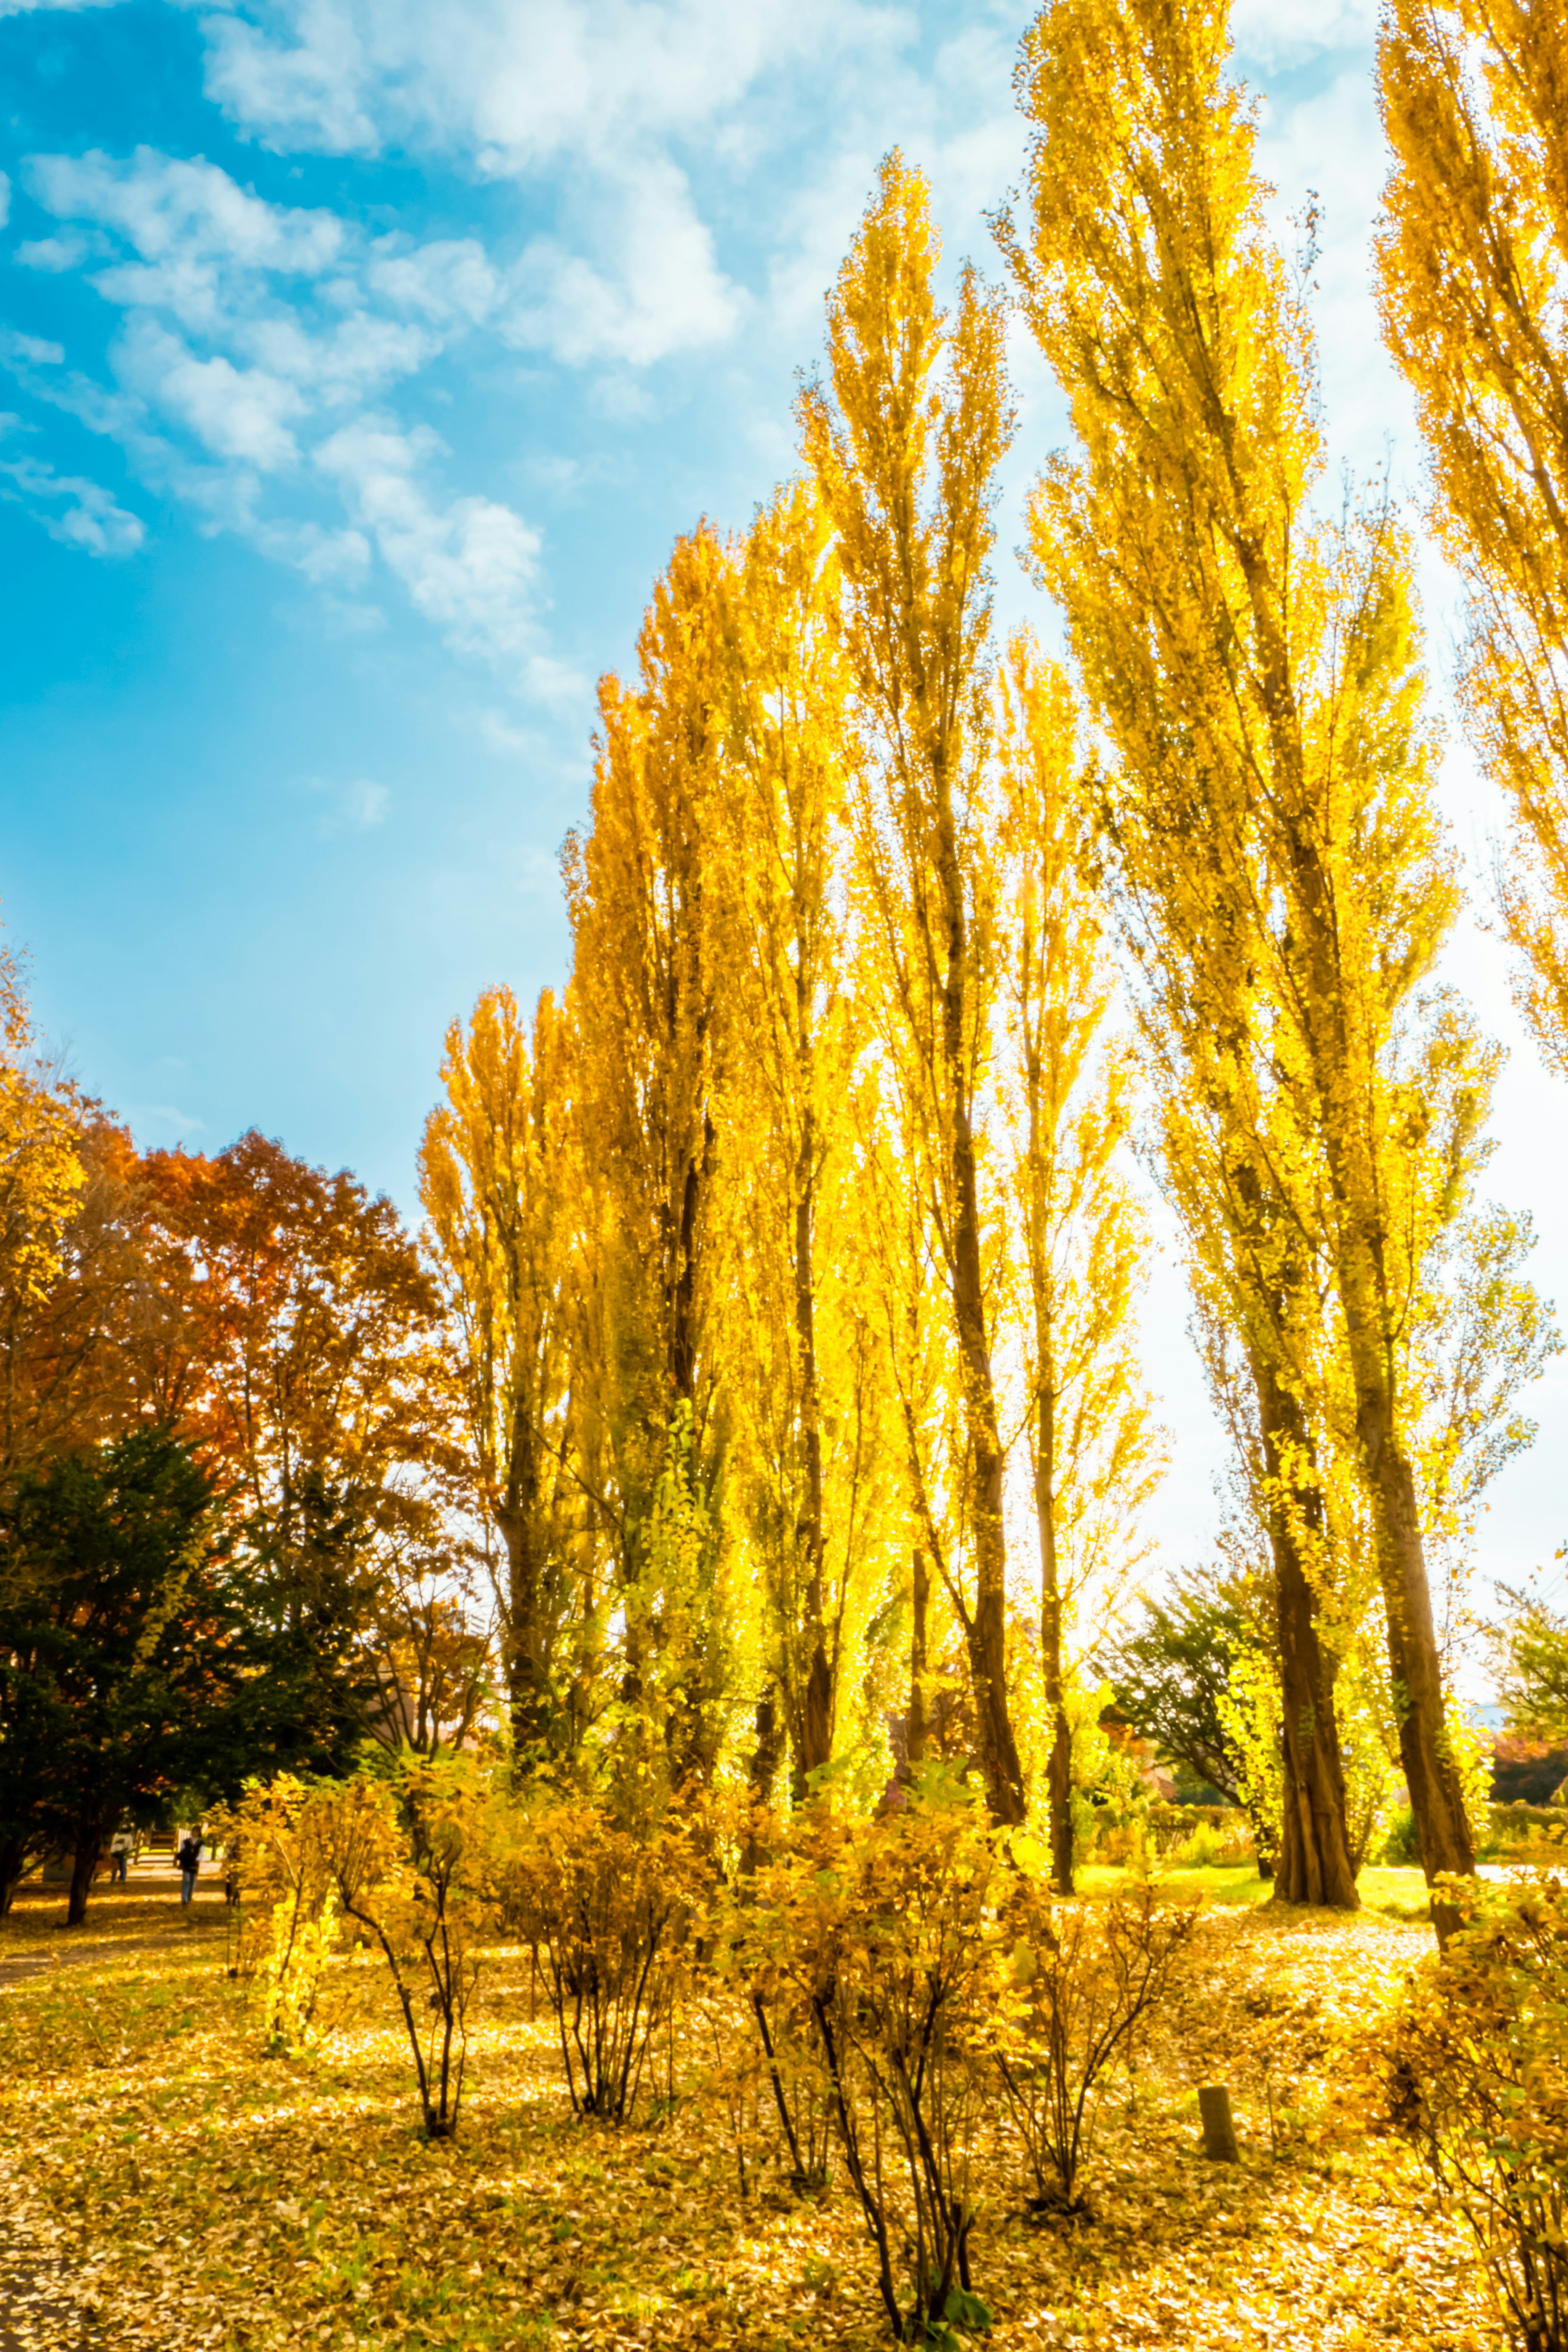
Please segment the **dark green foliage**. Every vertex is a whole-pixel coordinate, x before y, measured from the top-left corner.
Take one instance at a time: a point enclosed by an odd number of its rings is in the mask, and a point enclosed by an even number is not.
[[[1227,1802],[1241,1801],[1237,1763],[1221,1721],[1218,1703],[1228,1688],[1231,1659],[1247,1637],[1244,1612],[1224,1589],[1189,1578],[1177,1580],[1169,1606],[1144,1598],[1142,1621],[1119,1643],[1102,1653],[1098,1663],[1128,1721],[1165,1757],[1183,1765]]]
[[[260,1758],[289,1758],[321,1769],[345,1761],[359,1729],[346,1659],[355,1628],[353,1585],[341,1579],[326,1607],[297,1606],[289,1579],[236,1545],[213,1481],[189,1447],[163,1429],[143,1428],[22,1476],[0,1515],[0,1905],[27,1862],[47,1843],[75,1854],[69,1919],[80,1920],[98,1855],[121,1821],[151,1822],[175,1792],[204,1793],[208,1801],[235,1792]]]

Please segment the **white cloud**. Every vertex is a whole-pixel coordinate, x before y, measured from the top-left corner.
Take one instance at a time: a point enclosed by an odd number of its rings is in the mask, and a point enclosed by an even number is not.
[[[138,1139],[177,1139],[188,1135],[204,1131],[206,1124],[202,1118],[172,1104],[133,1104],[127,1105],[126,1114]],[[166,1063],[174,1057],[162,1057]]]
[[[107,489],[88,478],[59,474],[49,463],[25,457],[0,460],[0,499],[23,505],[30,510],[52,538],[99,557],[120,557],[132,552],[145,541],[145,528],[140,519],[121,508]],[[15,429],[20,421],[13,415],[0,415],[0,433]]]
[[[489,658],[516,659],[530,634],[539,536],[511,508],[481,495],[441,496],[432,470],[443,446],[426,428],[409,428],[367,407],[500,308],[507,294],[502,276],[475,238],[445,238],[421,247],[401,233],[375,237],[326,212],[268,204],[202,159],[187,163],[140,148],[132,158],[36,156],[27,166],[30,192],[56,217],[86,224],[97,255],[111,255],[90,281],[124,316],[110,351],[113,387],[60,369],[61,349],[23,337],[0,335],[0,361],[36,395],[122,444],[144,477],[196,508],[209,527],[237,530],[326,590],[364,589],[378,562],[453,646]],[[648,336],[635,319],[602,333],[622,353]],[[335,491],[347,517],[337,525],[297,508],[316,503]],[[374,625],[374,615],[353,604],[354,625]]]
[[[524,251],[517,274],[518,300],[502,325],[507,339],[523,347],[542,348],[570,366],[605,361],[641,367],[679,350],[720,341],[731,332],[740,313],[740,298],[716,268],[710,234],[696,214],[685,176],[666,162],[650,163],[619,191],[611,234],[601,240],[616,250],[613,275],[564,248],[552,237],[535,238]]]
[[[735,104],[758,80],[793,60],[810,59],[819,70],[882,21],[879,11],[846,0],[258,0],[258,5],[205,17],[208,91],[241,127],[279,147],[374,152],[395,140],[475,155],[482,168],[498,175],[538,169],[588,152],[607,159],[669,134],[694,131]]]
[[[395,236],[380,241],[364,276],[367,287],[403,312],[415,312],[441,326],[458,320],[481,321],[492,314],[503,294],[503,280],[480,243],[473,238],[433,240],[418,247]]]
[[[901,12],[862,0],[255,0],[205,17],[208,91],[242,129],[274,147],[374,154],[396,145],[449,155],[488,177],[546,175],[565,202],[563,225],[531,240],[521,257],[505,314],[508,339],[575,366],[646,366],[681,350],[704,348],[734,334],[746,305],[721,267],[677,147],[742,168],[781,130],[786,76],[804,68],[820,89],[854,61],[879,60],[909,26]],[[1007,117],[1007,41],[979,28],[948,45],[942,73],[971,79],[980,60],[995,67],[996,116]],[[489,312],[500,303],[492,267],[477,282]],[[747,100],[766,110],[745,120]]]
[[[316,467],[335,484],[350,512],[390,572],[401,581],[414,603],[458,647],[493,658],[521,652],[532,634],[531,608],[540,546],[539,534],[511,509],[482,497],[465,497],[442,509],[432,503],[418,476],[439,445],[426,429],[405,433],[385,418],[363,417],[320,444],[314,454]]]
[[[92,248],[88,238],[74,232],[62,236],[25,242],[16,248],[14,258],[20,266],[48,273],[58,273],[79,267]]]
[[[121,379],[165,416],[186,425],[208,454],[267,472],[293,464],[299,454],[291,425],[304,413],[305,404],[295,386],[258,368],[239,370],[221,353],[204,360],[152,320],[135,319],[122,341],[119,356]]]
[[[26,175],[30,193],[57,220],[83,221],[118,235],[137,257],[105,270],[94,282],[107,299],[123,307],[158,308],[171,312],[189,328],[206,329],[220,321],[239,284],[258,272],[289,278],[318,278],[336,262],[346,242],[345,226],[326,210],[278,206],[257,197],[205,159],[183,160],[139,147],[129,159],[115,159],[95,150],[80,157],[39,154],[28,160]]]
[[[311,779],[309,790],[324,797],[331,805],[316,828],[324,837],[345,833],[363,833],[375,828],[384,822],[392,798],[388,787],[365,778],[342,784]]]
[[[1292,65],[1317,55],[1369,44],[1375,31],[1379,0],[1237,0],[1232,17],[1232,33],[1240,57],[1269,68]]]
[[[0,359],[8,364],[12,362],[53,366],[60,364],[65,357],[63,346],[12,330],[0,330]]]

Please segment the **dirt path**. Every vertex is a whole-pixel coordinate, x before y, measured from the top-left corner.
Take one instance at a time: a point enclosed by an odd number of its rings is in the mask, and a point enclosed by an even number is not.
[[[98,2331],[83,2320],[65,2285],[69,2267],[60,2259],[31,2255],[13,2247],[0,2252],[0,2352],[82,2352],[103,2340]]]
[[[196,1919],[137,1937],[79,1944],[63,1944],[58,1951],[21,1954],[0,1959],[0,1991],[57,1970],[113,1960],[129,1954],[185,1947],[190,1940],[210,1941],[223,1930],[222,1915],[216,1918]]]

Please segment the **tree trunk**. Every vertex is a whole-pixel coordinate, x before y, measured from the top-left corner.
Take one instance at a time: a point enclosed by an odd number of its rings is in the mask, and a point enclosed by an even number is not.
[[[1476,1867],[1474,1844],[1458,1772],[1448,1741],[1440,1662],[1411,1466],[1392,1434],[1392,1418],[1383,1399],[1374,1398],[1365,1417],[1358,1415],[1377,1501],[1391,1674],[1397,1702],[1404,1700],[1398,1727],[1401,1757],[1417,1834],[1424,1874],[1429,1886],[1440,1874],[1471,1876]],[[1434,1904],[1432,1916],[1444,1940],[1458,1920],[1454,1906]]]
[[[937,776],[939,863],[947,929],[947,959],[943,988],[942,1048],[951,1102],[952,1231],[951,1282],[972,1465],[969,1513],[976,1570],[976,1601],[966,1631],[982,1765],[994,1819],[1008,1826],[1023,1822],[1026,1812],[1022,1769],[1010,1717],[1005,1675],[1005,1543],[1004,1521],[1004,1465],[986,1330],[975,1160],[966,1064],[968,1000],[973,989],[967,927],[949,789],[944,772]]]
[[[910,1694],[906,1748],[908,1763],[912,1771],[925,1761],[927,1742],[927,1713],[923,1680],[928,1669],[927,1646],[927,1614],[931,1589],[924,1550],[917,1544],[912,1552],[912,1611],[910,1663]]]
[[[22,1836],[0,1843],[0,1918],[7,1916],[10,1911],[16,1892],[25,1873],[29,1858],[28,1842]]]
[[[781,1726],[773,1687],[771,1684],[758,1701],[755,1717],[754,1744],[747,1773],[748,1796],[754,1813],[742,1847],[742,1874],[753,1876],[761,1858],[756,1836],[755,1817],[771,1804],[774,1780],[779,1768],[783,1746]]]
[[[1041,1354],[1035,1457],[1036,1498],[1041,1570],[1041,1658],[1046,1707],[1053,1730],[1047,1768],[1047,1801],[1053,1883],[1063,1895],[1074,1892],[1073,1829],[1071,1809],[1071,1732],[1065,1709],[1062,1654],[1062,1609],[1056,1541],[1054,1370],[1049,1351],[1049,1332],[1036,1333]]]
[[[828,1764],[831,1755],[834,1709],[834,1678],[828,1657],[824,1612],[825,1542],[821,1433],[815,1339],[814,1194],[816,1150],[816,1122],[809,1105],[805,1109],[795,1171],[795,1281],[796,1339],[799,1351],[801,1391],[800,1417],[805,1487],[797,1530],[797,1547],[804,1551],[806,1570],[806,1641],[809,1661],[804,1704],[800,1765],[803,1778]]]
[[[1347,1832],[1344,1778],[1333,1703],[1334,1664],[1319,1640],[1313,1593],[1289,1512],[1278,1490],[1287,1462],[1305,1456],[1309,1437],[1300,1401],[1279,1383],[1271,1365],[1255,1356],[1253,1365],[1266,1470],[1272,1489],[1268,1528],[1275,1571],[1276,1620],[1282,1696],[1283,1794],[1280,1850],[1275,1874],[1275,1895],[1282,1901],[1354,1910],[1360,1905]],[[1310,1528],[1321,1524],[1321,1497],[1314,1486],[1297,1489],[1291,1503]]]
[[[97,1824],[79,1828],[74,1855],[68,1906],[67,1927],[80,1925],[86,1916],[89,1893],[103,1848],[103,1832]]]
[[[1335,1259],[1355,1393],[1358,1442],[1374,1516],[1396,1703],[1403,1697],[1400,1734],[1402,1758],[1428,1885],[1440,1874],[1472,1874],[1475,1857],[1459,1779],[1447,1742],[1442,1679],[1413,1475],[1399,1443],[1389,1344],[1392,1318],[1386,1288],[1387,1205],[1379,1140],[1366,1127],[1360,1071],[1366,1041],[1351,1033],[1356,996],[1342,969],[1334,891],[1313,824],[1287,816],[1283,848],[1292,884],[1301,940],[1303,1028],[1321,1104],[1323,1139],[1336,1209]],[[1288,789],[1279,805],[1310,810],[1287,634],[1274,602],[1265,592],[1264,568],[1256,548],[1238,548],[1266,654],[1261,686],[1274,746]],[[1455,1923],[1451,1906],[1433,1906],[1440,1941]]]
[[[1398,1715],[1401,1757],[1427,1885],[1441,1874],[1473,1875],[1476,1856],[1459,1776],[1448,1738],[1441,1666],[1412,1467],[1398,1441],[1395,1402],[1383,1334],[1376,1269],[1368,1270],[1366,1251],[1352,1231],[1341,1247],[1341,1289],[1356,1396],[1357,1434],[1376,1528],[1379,1569],[1385,1603],[1390,1667]],[[1458,1922],[1453,1906],[1433,1905],[1433,1918],[1441,1942]]]

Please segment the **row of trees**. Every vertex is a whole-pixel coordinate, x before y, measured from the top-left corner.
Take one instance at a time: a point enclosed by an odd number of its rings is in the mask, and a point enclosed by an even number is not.
[[[1133,1313],[1148,1241],[1124,1170],[1142,1078],[1148,1156],[1180,1220],[1208,1376],[1237,1443],[1231,1560],[1263,1619],[1281,1744],[1281,1893],[1352,1906],[1342,1676],[1397,1751],[1429,1876],[1473,1865],[1465,1743],[1446,1684],[1442,1605],[1486,1481],[1531,1433],[1513,1400],[1557,1342],[1521,1270],[1529,1228],[1479,1196],[1498,1054],[1438,969],[1462,897],[1441,819],[1406,530],[1379,487],[1326,509],[1306,251],[1292,272],[1267,228],[1251,102],[1228,78],[1225,0],[1052,0],[1025,38],[1016,85],[1034,135],[1024,200],[994,222],[1015,301],[1068,397],[1077,441],[1038,480],[1028,510],[1032,562],[1066,618],[1071,670],[993,629],[989,573],[999,467],[1014,429],[1003,362],[1009,303],[966,268],[944,313],[924,183],[892,155],[828,304],[826,374],[800,395],[801,472],[733,542],[705,528],[678,547],[644,623],[635,680],[605,679],[590,824],[565,852],[574,971],[527,1031],[503,992],[448,1039],[447,1100],[426,1133],[423,1194],[465,1351],[468,1413],[509,1557],[508,1673],[519,1739],[569,1752],[592,1723],[644,1744],[672,1779],[710,1778],[754,1694],[746,1770],[763,1794],[786,1752],[796,1792],[850,1761],[881,1714],[911,1764],[934,1739],[973,1752],[999,1822],[1048,1814],[1057,1880],[1070,1885],[1075,1656],[1131,1570],[1161,1444],[1138,1370]],[[1516,91],[1514,49],[1555,42],[1533,19],[1410,5],[1387,21],[1383,69],[1397,163],[1382,257],[1392,338],[1423,389],[1450,526],[1482,600],[1468,695],[1530,758],[1521,800],[1549,895],[1509,900],[1542,1024],[1559,954],[1552,825],[1564,772],[1541,703],[1561,675],[1545,538],[1521,505],[1557,480],[1504,353],[1479,393],[1467,358],[1501,272],[1549,362],[1562,244],[1548,64]],[[1443,240],[1464,231],[1476,287],[1460,301]],[[1504,641],[1529,588],[1536,637],[1510,667]],[[1116,944],[1132,1034],[1110,1034]]]
[[[199,1467],[228,1589],[318,1662],[320,1722],[435,1746],[485,1709],[487,1630],[467,1605],[489,1577],[512,1746],[528,1767],[668,1788],[739,1777],[760,1797],[843,1780],[864,1802],[931,1755],[973,1756],[998,1822],[1047,1822],[1056,1881],[1068,1886],[1100,1625],[1135,1574],[1163,1445],[1139,1367],[1135,1310],[1150,1243],[1128,1165],[1139,1145],[1179,1219],[1208,1379],[1237,1444],[1222,1599],[1249,1652],[1226,1704],[1252,1707],[1271,1760],[1287,1897],[1354,1903],[1356,1744],[1386,1742],[1408,1786],[1428,1876],[1471,1865],[1465,1744],[1445,1678],[1445,1613],[1484,1484],[1531,1433],[1514,1402],[1556,1339],[1521,1270],[1529,1228],[1479,1197],[1497,1054],[1438,971],[1461,892],[1441,823],[1407,536],[1381,489],[1325,508],[1306,249],[1292,273],[1267,228],[1250,102],[1229,79],[1224,0],[1050,0],[1023,43],[1016,86],[1034,136],[1024,196],[994,222],[1011,295],[964,269],[944,310],[924,182],[892,155],[828,302],[826,372],[799,397],[801,470],[733,541],[705,526],[678,545],[646,616],[633,679],[605,679],[590,821],[564,851],[573,971],[527,1022],[503,988],[455,1026],[419,1161],[425,1252],[346,1176],[329,1181],[252,1135],[216,1160],[148,1153],[27,1059],[25,1009],[7,982],[0,1481],[19,1498],[68,1455],[154,1429]],[[1424,403],[1443,526],[1477,596],[1466,703],[1526,828],[1507,901],[1542,1038],[1557,1053],[1564,760],[1552,532],[1568,489],[1557,410],[1557,35],[1505,11],[1398,0],[1384,26],[1382,78],[1395,166],[1380,254],[1390,335]],[[994,627],[990,579],[999,472],[1015,428],[1003,357],[1011,318],[1027,324],[1068,397],[1076,437],[1030,499],[1030,558],[1065,617],[1069,664]],[[25,1597],[44,1577],[14,1517],[4,1572]],[[13,1640],[0,1706],[26,1674]]]

